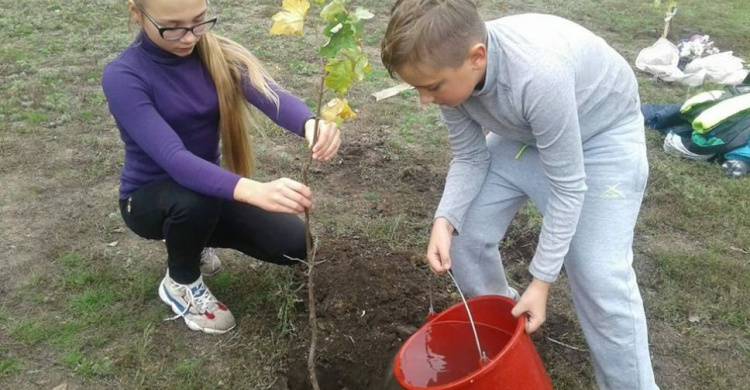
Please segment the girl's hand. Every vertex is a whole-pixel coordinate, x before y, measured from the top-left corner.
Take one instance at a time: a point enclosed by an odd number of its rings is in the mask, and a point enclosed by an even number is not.
[[[341,144],[340,131],[335,123],[326,121],[321,119],[318,123],[318,134],[316,142],[313,148],[313,159],[320,161],[329,161],[337,152]],[[315,119],[311,118],[305,124],[305,137],[308,141],[309,146],[312,146],[314,133]]]
[[[241,178],[234,190],[234,198],[239,201],[254,205],[268,211],[295,214],[301,213],[308,209],[312,208],[312,195],[310,189],[302,183],[286,178],[279,179],[266,183],[257,182],[246,178]]]
[[[426,255],[426,259],[432,271],[438,275],[444,275],[451,267],[450,250],[452,242],[452,237],[454,228],[447,219],[442,217],[435,220],[432,228],[430,240]]]
[[[512,315],[516,318],[523,314],[527,314],[526,329],[526,333],[534,333],[546,320],[546,309],[548,293],[550,287],[549,283],[534,278],[521,297],[519,301],[512,310]]]

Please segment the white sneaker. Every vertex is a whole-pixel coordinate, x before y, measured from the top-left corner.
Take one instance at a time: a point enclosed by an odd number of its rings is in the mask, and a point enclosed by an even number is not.
[[[202,276],[196,281],[188,285],[180,284],[172,280],[167,272],[159,287],[159,295],[162,301],[169,305],[175,314],[170,320],[182,317],[190,329],[212,334],[223,334],[235,327],[236,322],[232,314],[227,307],[215,298],[203,282]]]
[[[214,248],[204,248],[201,254],[200,266],[201,274],[204,276],[212,276],[218,273],[221,269],[222,265],[220,260],[216,254]]]

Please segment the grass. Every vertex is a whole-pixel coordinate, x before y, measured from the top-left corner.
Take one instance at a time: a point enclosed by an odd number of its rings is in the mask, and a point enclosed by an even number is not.
[[[13,320],[4,314],[0,319],[5,324],[9,324],[9,335],[13,342],[32,348],[51,350],[57,356],[56,363],[73,374],[84,384],[102,383],[132,378],[131,384],[148,387],[145,378],[163,385],[181,383],[190,388],[202,388],[220,375],[204,371],[212,366],[203,359],[191,358],[163,362],[172,367],[164,372],[153,366],[154,355],[159,356],[154,347],[155,327],[168,313],[153,300],[158,281],[153,274],[138,276],[134,278],[115,275],[112,269],[98,264],[104,260],[79,251],[72,251],[62,255],[57,262],[62,270],[58,275],[39,275],[34,277],[15,295],[19,301],[41,305],[44,310],[31,310],[24,317]],[[233,302],[233,310],[239,313],[261,313],[275,317],[274,337],[282,337],[294,330],[294,309],[299,299],[290,292],[296,289],[293,270],[285,268],[259,267],[254,277],[225,273],[218,275],[209,282],[213,292]],[[5,358],[0,353],[0,378],[16,376],[24,365],[24,360]],[[188,344],[178,345],[179,334],[167,338],[172,349],[182,350],[195,348]],[[51,299],[43,292],[56,291],[57,299]],[[254,377],[259,381],[261,372],[250,373],[244,377]],[[159,334],[159,338],[163,341],[165,335]],[[265,350],[259,354],[269,355]]]
[[[225,388],[268,388],[288,361],[300,311],[300,277],[291,269],[255,265],[229,252],[221,254],[234,271],[213,277],[208,284],[241,317],[238,331],[226,338],[210,338],[187,331],[182,323],[161,321],[170,314],[155,298],[165,256],[161,243],[146,243],[122,232],[113,188],[122,160],[121,146],[99,87],[101,68],[131,41],[134,33],[126,27],[126,12],[121,2],[103,2],[31,0],[11,3],[0,18],[9,39],[0,41],[0,171],[0,205],[3,209],[2,247],[33,251],[34,259],[11,276],[17,283],[0,289],[0,387],[28,384],[27,371],[54,378],[59,373],[84,388],[212,388],[221,382]],[[750,227],[750,181],[724,179],[717,164],[689,162],[663,155],[659,133],[648,131],[650,181],[636,233],[636,268],[646,305],[657,377],[663,388],[720,389],[742,388],[750,379],[746,369],[750,361]],[[344,126],[345,143],[360,146],[361,169],[336,187],[355,187],[344,195],[329,188],[316,188],[316,225],[334,237],[363,237],[388,251],[423,252],[432,214],[421,210],[438,202],[439,190],[419,187],[442,179],[449,161],[447,135],[435,107],[420,107],[414,90],[375,104],[369,100],[369,94],[396,84],[373,55],[373,71],[349,96],[361,119]],[[306,98],[310,106],[318,82],[317,37],[310,33],[299,39],[267,36],[267,20],[279,4],[275,1],[245,2],[226,0],[217,5],[223,12],[219,31],[250,47],[289,90]],[[553,13],[575,20],[607,39],[632,64],[639,50],[655,42],[662,27],[662,15],[652,10],[650,0],[623,5],[619,0],[511,0],[481,2],[485,18],[529,11]],[[746,24],[750,13],[746,0],[723,0],[715,2],[681,1],[673,38],[698,30],[712,36],[718,47],[747,59],[750,53]],[[540,341],[556,389],[592,388],[592,372],[586,358]],[[284,146],[288,141],[281,131],[270,129],[258,148],[262,179],[296,174],[304,146]],[[550,333],[572,344],[583,345],[563,277],[550,298]],[[659,82],[639,73],[643,103],[679,102],[714,85],[692,88]],[[512,225],[503,247],[509,249],[527,243],[542,223],[539,213],[527,205]],[[387,18],[388,1],[356,1],[376,13],[364,43],[376,53]],[[506,266],[519,283],[525,282],[527,263],[520,260]],[[117,240],[121,244],[111,249],[105,244]],[[333,168],[319,176],[337,174]],[[382,171],[398,173],[383,178]]]
[[[128,280],[116,278],[109,269],[96,268],[95,259],[76,252],[69,252],[58,261],[64,272],[56,276],[40,275],[30,279],[30,283],[18,293],[18,298],[22,300],[30,299],[37,304],[59,310],[65,314],[62,320],[47,311],[32,313],[27,317],[19,319],[13,326],[10,333],[18,341],[31,344],[40,343],[65,352],[67,357],[63,359],[66,363],[83,353],[82,348],[88,345],[98,347],[107,343],[109,338],[126,329],[140,326],[130,321],[126,314],[127,310],[122,303],[126,297],[131,299],[146,294],[139,292],[144,283],[137,280]],[[51,288],[62,293],[59,300],[45,293]],[[92,326],[101,328],[101,332],[88,332]]]
[[[0,358],[0,378],[9,377],[19,372],[23,369],[23,364],[20,360]]]

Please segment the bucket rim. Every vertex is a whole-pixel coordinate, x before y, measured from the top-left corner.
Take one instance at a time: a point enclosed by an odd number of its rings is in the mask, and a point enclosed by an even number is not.
[[[457,386],[470,384],[480,379],[486,375],[499,364],[500,359],[511,349],[511,346],[517,345],[525,330],[526,317],[522,315],[517,318],[516,326],[509,340],[497,355],[492,358],[489,363],[467,376],[454,381],[436,386],[425,387],[417,386],[406,383],[401,371],[401,361],[406,350],[413,340],[415,336],[426,330],[427,326],[437,321],[448,313],[461,308],[465,308],[463,302],[458,302],[437,314],[434,318],[426,322],[402,344],[396,356],[393,369],[395,377],[399,384],[407,390],[452,390]],[[499,295],[484,295],[474,297],[467,299],[467,304],[478,301],[499,300],[514,306],[517,302],[511,298]]]

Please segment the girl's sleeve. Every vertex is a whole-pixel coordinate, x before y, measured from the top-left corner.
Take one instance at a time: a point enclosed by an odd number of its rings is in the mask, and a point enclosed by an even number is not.
[[[186,149],[181,139],[156,109],[148,91],[149,87],[135,72],[124,67],[109,67],[104,69],[102,80],[103,89],[109,105],[109,109],[119,127],[162,169],[178,184],[202,194],[229,200],[233,199],[234,188],[241,177],[195,155]]]
[[[244,78],[242,85],[243,92],[247,101],[261,111],[275,123],[281,127],[297,135],[304,137],[304,125],[307,120],[314,117],[310,110],[303,101],[281,87],[271,80],[268,80],[269,86],[279,96],[279,103],[277,108],[274,102],[268,99],[263,95],[251,84],[247,78]]]
[[[530,125],[539,151],[542,168],[550,186],[550,193],[546,207],[537,249],[530,265],[530,273],[538,279],[551,283],[557,278],[568,250],[579,220],[587,187],[584,166],[582,143],[575,89],[575,72],[572,64],[565,59],[550,55],[536,59],[531,77],[524,84],[518,101],[524,116]]]

